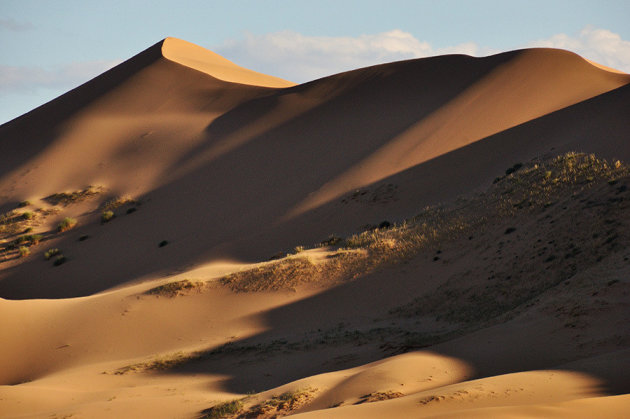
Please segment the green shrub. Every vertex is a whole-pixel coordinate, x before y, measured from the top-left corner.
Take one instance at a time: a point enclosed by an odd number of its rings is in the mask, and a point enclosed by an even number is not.
[[[59,232],[63,232],[73,228],[75,227],[77,223],[76,219],[70,218],[71,217],[66,217],[59,223],[57,228]]]
[[[103,211],[101,215],[101,222],[104,223],[108,222],[114,218],[115,216],[114,212],[110,210],[105,210],[107,211]]]
[[[30,235],[23,236],[33,245],[37,245],[42,240],[43,236],[39,234],[32,234]]]
[[[29,211],[22,213],[22,218],[25,220],[29,220],[33,218],[33,213]]]
[[[28,247],[24,246],[20,246],[18,250],[19,250],[20,256],[21,257],[25,257],[29,255],[30,254],[30,250]]]
[[[224,418],[239,413],[243,406],[243,402],[237,399],[231,401],[222,403],[208,409],[204,410],[202,418],[207,419],[215,419]]]
[[[61,253],[59,249],[55,248],[52,248],[47,251],[44,254],[45,259],[48,260],[54,256],[58,255]]]
[[[25,201],[21,201],[18,205],[18,207],[21,207],[19,208],[25,207],[31,205],[31,202],[27,200],[23,200]]]

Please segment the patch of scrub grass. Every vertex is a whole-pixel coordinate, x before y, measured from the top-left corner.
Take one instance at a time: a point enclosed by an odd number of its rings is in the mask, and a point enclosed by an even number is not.
[[[87,199],[95,196],[100,194],[105,190],[101,187],[93,186],[89,186],[84,189],[71,192],[67,192],[55,193],[43,199],[50,204],[55,205],[61,205],[65,206],[83,201]]]
[[[77,220],[73,218],[69,217],[66,217],[58,224],[57,229],[60,232],[64,232],[71,229],[75,227],[77,223]]]
[[[158,286],[147,291],[144,293],[147,295],[163,296],[171,298],[181,295],[183,295],[193,290],[198,290],[203,287],[204,283],[199,281],[191,281],[187,279],[178,281],[172,282]]]
[[[488,191],[471,198],[461,198],[450,204],[426,208],[416,216],[396,224],[383,224],[384,228],[372,228],[345,238],[334,238],[319,245],[344,245],[343,249],[338,250],[323,261],[314,264],[308,258],[291,256],[263,264],[252,269],[231,274],[220,279],[220,283],[238,292],[272,291],[286,289],[292,290],[299,284],[351,280],[362,276],[376,269],[408,260],[424,249],[439,248],[444,244],[462,237],[472,237],[469,233],[488,227],[490,220],[505,219],[523,211],[543,210],[561,194],[572,194],[593,186],[598,181],[610,182],[630,175],[628,167],[619,162],[611,163],[591,155],[571,152],[546,161],[533,161],[527,164],[517,163],[506,170],[506,175],[498,178]],[[504,234],[514,233],[515,229],[509,226]],[[297,246],[295,251],[303,251],[307,247]]]
[[[114,212],[111,210],[106,210],[102,212],[101,217],[101,222],[104,223],[111,221],[115,216]]]
[[[242,399],[233,400],[221,403],[203,411],[201,418],[204,419],[217,419],[234,417],[240,413],[244,405]]]
[[[18,250],[20,255],[20,257],[25,257],[29,255],[30,255],[30,250],[28,247],[24,246],[20,246]]]
[[[18,207],[21,208],[32,205],[31,204],[31,202],[27,200],[25,200],[18,203]]]
[[[103,211],[112,211],[122,206],[135,204],[138,202],[126,195],[122,196],[118,196],[107,201],[102,205]]]
[[[22,213],[22,218],[25,220],[31,220],[34,216],[33,212],[29,211],[25,211],[27,212]]]
[[[52,249],[48,249],[44,254],[45,259],[48,260],[49,260],[54,256],[61,254],[60,250],[57,248],[50,248]]]
[[[313,398],[314,393],[318,390],[314,389],[308,388],[306,389],[300,389],[286,392],[263,401],[247,410],[247,414],[253,417],[267,417],[271,414],[271,417],[284,416],[297,409],[309,403]]]
[[[187,361],[198,358],[196,353],[185,354],[182,352],[177,352],[171,354],[162,356],[148,361],[133,364],[122,367],[112,372],[116,375],[124,375],[129,373],[133,373],[151,371],[159,371],[171,369],[184,363]]]

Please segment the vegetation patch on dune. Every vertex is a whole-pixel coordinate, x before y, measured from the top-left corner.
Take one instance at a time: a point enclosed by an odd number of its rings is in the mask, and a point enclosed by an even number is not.
[[[396,398],[404,397],[405,395],[400,392],[390,390],[383,392],[375,392],[371,393],[361,396],[359,400],[353,404],[358,405],[356,404],[370,403],[388,400]]]
[[[146,295],[162,296],[171,298],[182,295],[185,295],[195,290],[200,290],[204,287],[205,283],[200,281],[193,281],[186,279],[178,281],[170,282],[151,289],[143,293]]]
[[[250,396],[221,403],[204,410],[200,418],[207,419],[225,418],[234,419],[256,418],[261,419],[274,418],[286,416],[311,402],[318,390],[310,388],[285,392],[279,395],[259,401],[260,396]]]
[[[69,192],[62,192],[53,194],[46,197],[42,200],[52,205],[61,205],[66,206],[84,201],[85,200],[96,196],[104,192],[104,188],[97,186],[88,186],[87,188],[80,190],[73,191]]]
[[[143,362],[128,365],[120,368],[114,371],[113,374],[118,375],[124,375],[130,373],[139,372],[158,371],[167,370],[179,365],[188,360],[194,358],[195,354],[186,354],[182,352],[177,352],[171,354],[165,355]]]
[[[543,294],[560,286],[614,253],[627,248],[630,242],[630,226],[627,221],[627,212],[630,208],[630,169],[619,161],[611,163],[592,155],[568,153],[551,159],[514,164],[483,193],[439,206],[427,208],[413,218],[382,228],[373,228],[345,238],[333,236],[319,245],[331,251],[329,257],[312,262],[304,248],[301,253],[263,264],[253,269],[232,274],[220,279],[220,283],[238,292],[250,292],[292,289],[301,284],[313,283],[320,284],[353,280],[376,270],[396,265],[416,257],[440,266],[455,264],[468,257],[433,290],[417,296],[411,301],[389,310],[389,317],[397,326],[374,327],[390,342],[381,346],[389,352],[398,353],[434,344],[462,333],[509,319],[536,303]],[[210,352],[215,355],[221,350],[237,354],[247,350],[271,354],[277,349],[271,344],[229,344]],[[425,333],[405,332],[404,324],[412,325],[420,319],[437,323],[433,329],[422,329]],[[284,341],[277,351],[310,348],[316,340],[306,339],[299,342]],[[375,337],[373,332],[348,330],[349,335],[359,339],[363,336]],[[342,334],[322,337],[321,341],[344,343]],[[600,286],[607,287],[605,278]]]

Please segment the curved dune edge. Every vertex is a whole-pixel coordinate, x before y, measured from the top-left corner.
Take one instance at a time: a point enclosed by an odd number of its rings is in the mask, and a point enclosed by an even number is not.
[[[596,62],[583,57],[582,57],[585,61],[599,69],[613,73],[626,75],[629,74],[625,72],[617,69],[606,66]]]
[[[162,42],[161,50],[164,57],[169,60],[207,74],[223,81],[256,86],[278,88],[290,87],[295,85],[295,83],[271,76],[260,73],[241,67],[211,51],[189,42],[175,38],[169,37]]]

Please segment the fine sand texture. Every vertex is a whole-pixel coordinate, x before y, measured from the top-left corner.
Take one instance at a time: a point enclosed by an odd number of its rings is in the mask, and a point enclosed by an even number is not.
[[[526,49],[480,58],[451,55],[396,62],[341,73],[299,85],[240,67],[213,52],[179,39],[167,38],[105,73],[0,128],[0,417],[45,418],[269,418],[285,416],[346,418],[423,417],[626,417],[630,409],[630,174],[630,76],[559,49]]]

